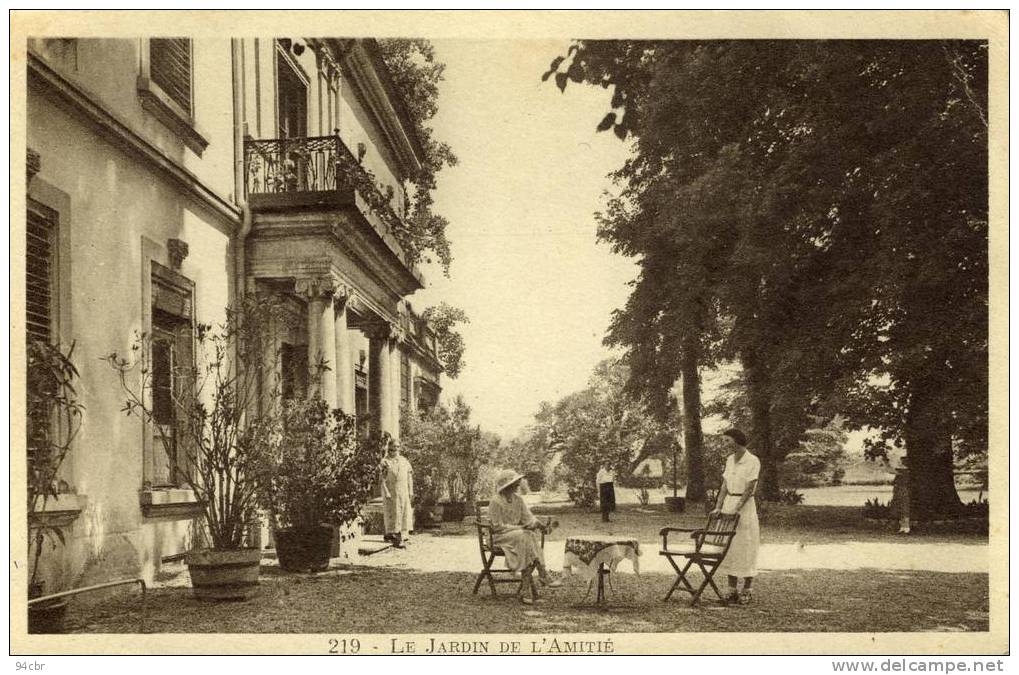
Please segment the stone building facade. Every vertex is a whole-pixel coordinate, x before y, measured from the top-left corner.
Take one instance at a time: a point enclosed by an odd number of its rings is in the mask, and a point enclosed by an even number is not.
[[[122,413],[123,396],[114,372],[101,360],[106,353],[128,351],[136,333],[152,335],[152,359],[194,359],[194,327],[223,321],[226,309],[247,292],[270,289],[285,296],[298,319],[280,343],[280,370],[292,374],[288,387],[308,387],[308,364],[324,362],[330,367],[320,391],[327,401],[398,437],[400,413],[435,405],[441,386],[436,336],[406,300],[425,283],[393,235],[393,223],[407,215],[408,179],[420,166],[423,150],[374,41],[290,38],[226,39],[32,39],[28,50],[27,136],[26,339],[74,346],[85,418],[63,472],[68,492],[47,506],[50,518],[66,524],[67,544],[45,572],[71,587],[135,574],[151,580],[162,563],[185,552],[198,505],[187,486],[174,484],[166,455],[143,423]]]

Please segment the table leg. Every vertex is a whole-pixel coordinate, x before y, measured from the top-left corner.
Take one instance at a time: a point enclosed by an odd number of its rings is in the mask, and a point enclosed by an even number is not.
[[[609,572],[604,563],[600,563],[598,570],[598,577],[597,596],[596,601],[598,605],[603,604],[605,600],[604,581],[605,577],[609,574]]]

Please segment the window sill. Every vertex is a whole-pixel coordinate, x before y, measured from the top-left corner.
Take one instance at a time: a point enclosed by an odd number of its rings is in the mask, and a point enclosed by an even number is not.
[[[203,512],[204,503],[199,501],[192,490],[180,488],[145,489],[139,493],[141,509],[144,516],[148,518],[165,518],[188,519],[199,515]]]
[[[175,102],[169,98],[159,86],[143,75],[138,77],[137,86],[142,106],[180,137],[183,141],[196,155],[200,157],[209,143],[205,134],[194,125],[192,117],[188,114]]]
[[[86,495],[65,493],[49,499],[41,511],[30,514],[30,523],[38,525],[57,527],[65,527],[71,525],[78,517],[87,504],[88,499]]]

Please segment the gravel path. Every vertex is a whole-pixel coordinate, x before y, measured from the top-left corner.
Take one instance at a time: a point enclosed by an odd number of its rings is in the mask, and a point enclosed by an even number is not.
[[[851,542],[847,543],[806,545],[791,543],[762,544],[759,561],[760,570],[830,569],[835,570],[850,570],[867,569],[987,573],[989,565],[988,547],[984,544],[932,543],[915,542]],[[349,555],[350,562],[372,566],[391,567],[428,572],[476,572],[480,567],[477,541],[474,537],[451,536],[436,536],[426,533],[412,538],[406,550],[388,549],[370,556]],[[670,572],[668,561],[658,554],[660,542],[642,542],[641,572]],[[546,543],[546,560],[550,570],[561,570],[563,559],[563,541],[553,539]],[[630,564],[624,561],[619,568],[626,571]],[[356,545],[346,549],[356,552]]]

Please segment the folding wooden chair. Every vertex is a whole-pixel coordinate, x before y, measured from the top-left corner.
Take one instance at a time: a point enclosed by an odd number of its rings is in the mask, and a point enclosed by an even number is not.
[[[477,519],[476,523],[479,548],[483,568],[479,573],[473,589],[473,594],[477,594],[483,581],[487,580],[492,596],[499,596],[495,584],[517,584],[519,592],[523,582],[522,577],[515,577],[512,570],[492,566],[497,558],[505,557],[504,551],[493,543],[493,527],[491,522],[483,511],[483,506],[479,503],[476,507]],[[541,545],[544,549],[545,539],[545,532],[541,531]],[[532,594],[536,596],[536,589],[532,587]]]
[[[691,605],[697,604],[703,591],[710,585],[721,601],[725,599],[713,579],[716,570],[727,554],[736,531],[739,519],[739,514],[710,514],[706,525],[703,529],[666,527],[661,530],[662,546],[660,554],[668,558],[678,577],[663,600],[668,601],[676,589],[691,593]],[[695,589],[686,577],[687,573],[693,565],[697,565],[704,577],[699,587]],[[689,533],[689,541],[670,543],[668,539],[670,533]],[[685,559],[685,563],[681,569],[675,558]]]

